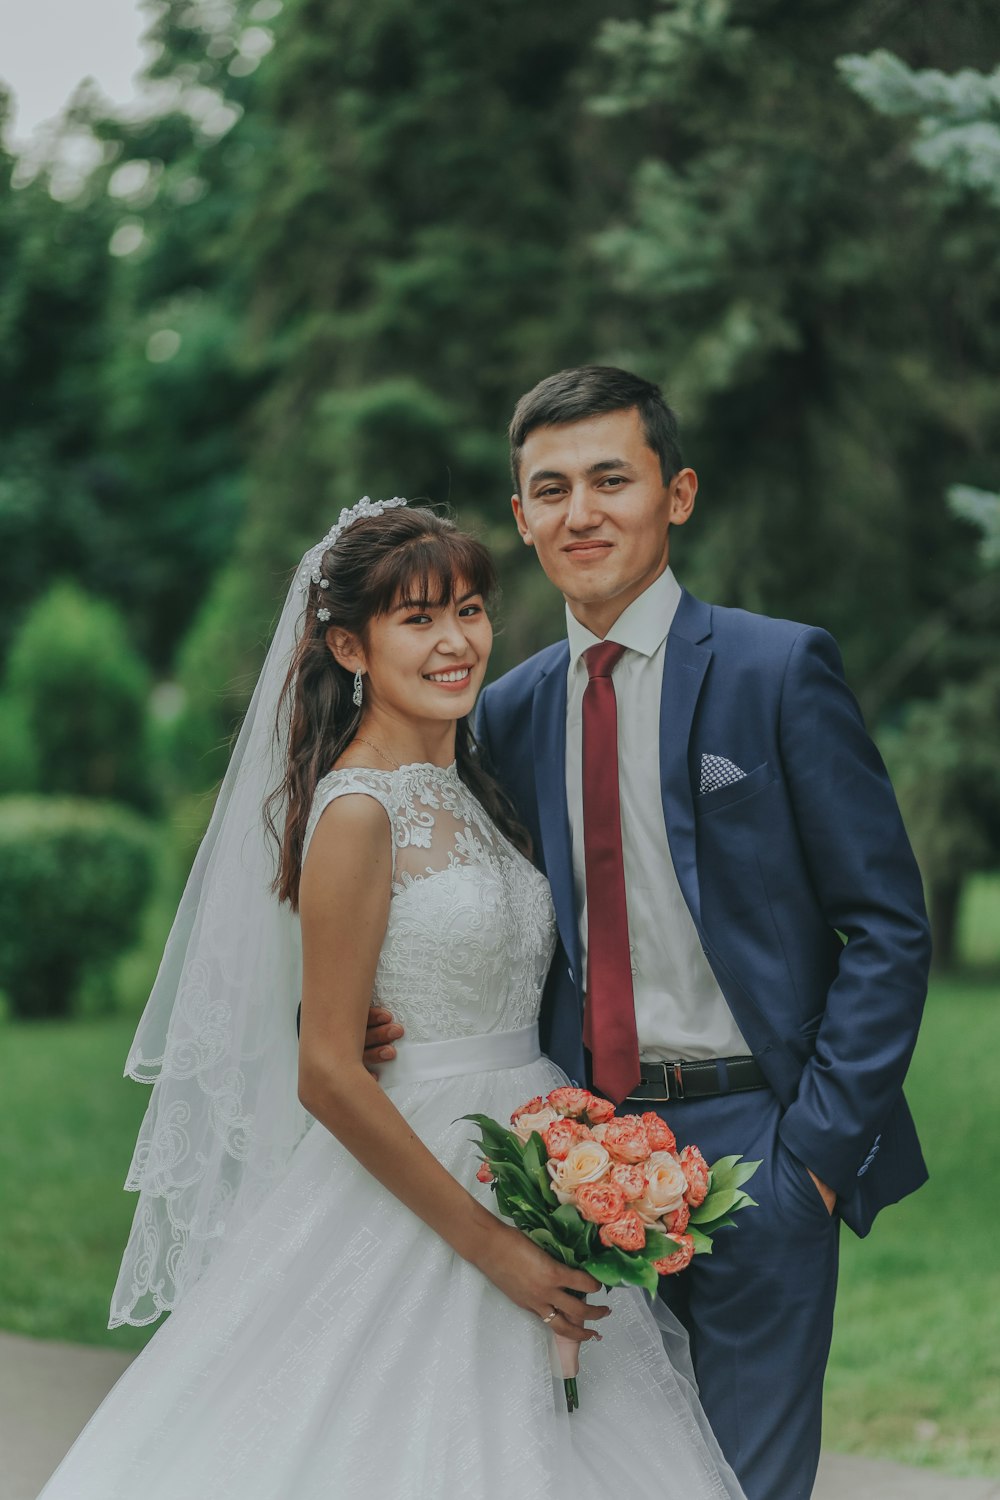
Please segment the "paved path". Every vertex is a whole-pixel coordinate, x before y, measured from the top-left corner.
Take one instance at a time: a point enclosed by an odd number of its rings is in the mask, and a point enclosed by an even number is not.
[[[35,1500],[40,1488],[99,1402],[129,1363],[129,1355],[0,1333],[0,1500]],[[838,1455],[826,1455],[812,1500],[1000,1500],[1000,1480],[950,1477],[933,1470],[917,1470],[888,1463]]]

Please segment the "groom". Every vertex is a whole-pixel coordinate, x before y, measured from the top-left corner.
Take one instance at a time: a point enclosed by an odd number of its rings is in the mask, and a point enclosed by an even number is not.
[[[552,887],[560,935],[542,1012],[542,1047],[571,1075],[636,1113],[654,1109],[710,1160],[734,1152],[762,1162],[749,1188],[759,1204],[680,1275],[662,1279],[661,1294],[688,1328],[703,1406],[749,1500],[809,1500],[819,1455],[822,1382],[831,1338],[840,1219],[865,1236],[878,1210],[918,1188],[927,1176],[902,1088],[925,997],[929,942],[920,881],[887,776],[847,686],[835,642],[819,629],[702,603],[680,588],[669,565],[670,528],[689,520],[697,491],[696,473],[681,462],[675,418],[655,385],[619,369],[590,366],[553,374],[519,400],[510,427],[517,529],[566,600],[567,636],[489,686],[479,702],[478,734],[485,755],[514,802]],[[370,1059],[401,1030],[372,1028]]]

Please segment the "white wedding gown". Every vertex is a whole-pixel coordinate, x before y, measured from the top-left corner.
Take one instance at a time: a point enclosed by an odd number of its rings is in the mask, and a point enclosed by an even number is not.
[[[641,1293],[625,1288],[606,1295],[614,1311],[581,1355],[580,1410],[568,1416],[547,1330],[538,1317],[515,1306],[374,1179],[321,1124],[310,1125],[285,1174],[244,1228],[222,1251],[114,1388],[43,1491],[44,1500],[563,1500],[606,1500],[610,1493],[675,1500],[740,1497],[680,1366],[686,1347],[668,1358],[658,1324]],[[390,773],[352,769],[329,774],[319,785],[308,833],[334,797],[359,792],[375,797],[389,815],[395,846],[395,884],[374,997],[404,1023],[407,1034],[382,1079],[394,1103],[441,1162],[483,1202],[494,1205],[490,1189],[477,1183],[473,1127],[458,1117],[476,1111],[506,1122],[515,1107],[566,1080],[537,1050],[535,1023],[555,937],[548,883],[498,832],[452,768],[415,765]]]

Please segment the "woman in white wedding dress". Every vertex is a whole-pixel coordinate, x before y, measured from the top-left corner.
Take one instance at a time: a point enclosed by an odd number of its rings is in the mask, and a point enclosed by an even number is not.
[[[396,502],[355,507],[305,559],[280,622],[128,1063],[129,1073],[156,1084],[128,1180],[141,1196],[112,1307],[112,1324],[172,1314],[106,1399],[43,1492],[44,1500],[552,1500],[605,1500],[610,1490],[671,1500],[741,1496],[697,1405],[680,1332],[660,1325],[639,1291],[602,1292],[587,1274],[569,1271],[497,1217],[462,1115],[477,1111],[505,1121],[517,1106],[566,1080],[538,1050],[537,1017],[555,932],[547,882],[520,850],[518,827],[474,759],[467,723],[492,643],[486,604],[495,579],[487,552],[440,517]],[[406,1041],[376,1082],[362,1064],[366,1014],[373,998],[406,1024]],[[583,1341],[579,1412],[567,1416],[549,1329]],[[301,1044],[296,1052],[296,1006],[301,992]],[[572,1290],[601,1293],[587,1305]]]

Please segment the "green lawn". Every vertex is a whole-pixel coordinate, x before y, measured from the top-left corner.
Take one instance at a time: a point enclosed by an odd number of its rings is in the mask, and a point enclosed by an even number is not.
[[[828,1384],[826,1441],[832,1448],[937,1465],[949,1471],[1000,1474],[1000,1259],[995,1248],[1000,1219],[988,1182],[995,1177],[991,1149],[996,1146],[995,1060],[1000,1048],[1000,983],[981,979],[937,983],[932,992],[908,1091],[923,1137],[933,1179],[926,1189],[883,1215],[864,1244],[845,1232],[835,1343]],[[106,1330],[106,1309],[135,1200],[120,1191],[148,1090],[119,1078],[134,1022],[119,1018],[66,1025],[0,1026],[3,1090],[0,1100],[0,1201],[4,1205],[0,1253],[0,1326],[39,1336],[139,1348],[151,1330]]]

